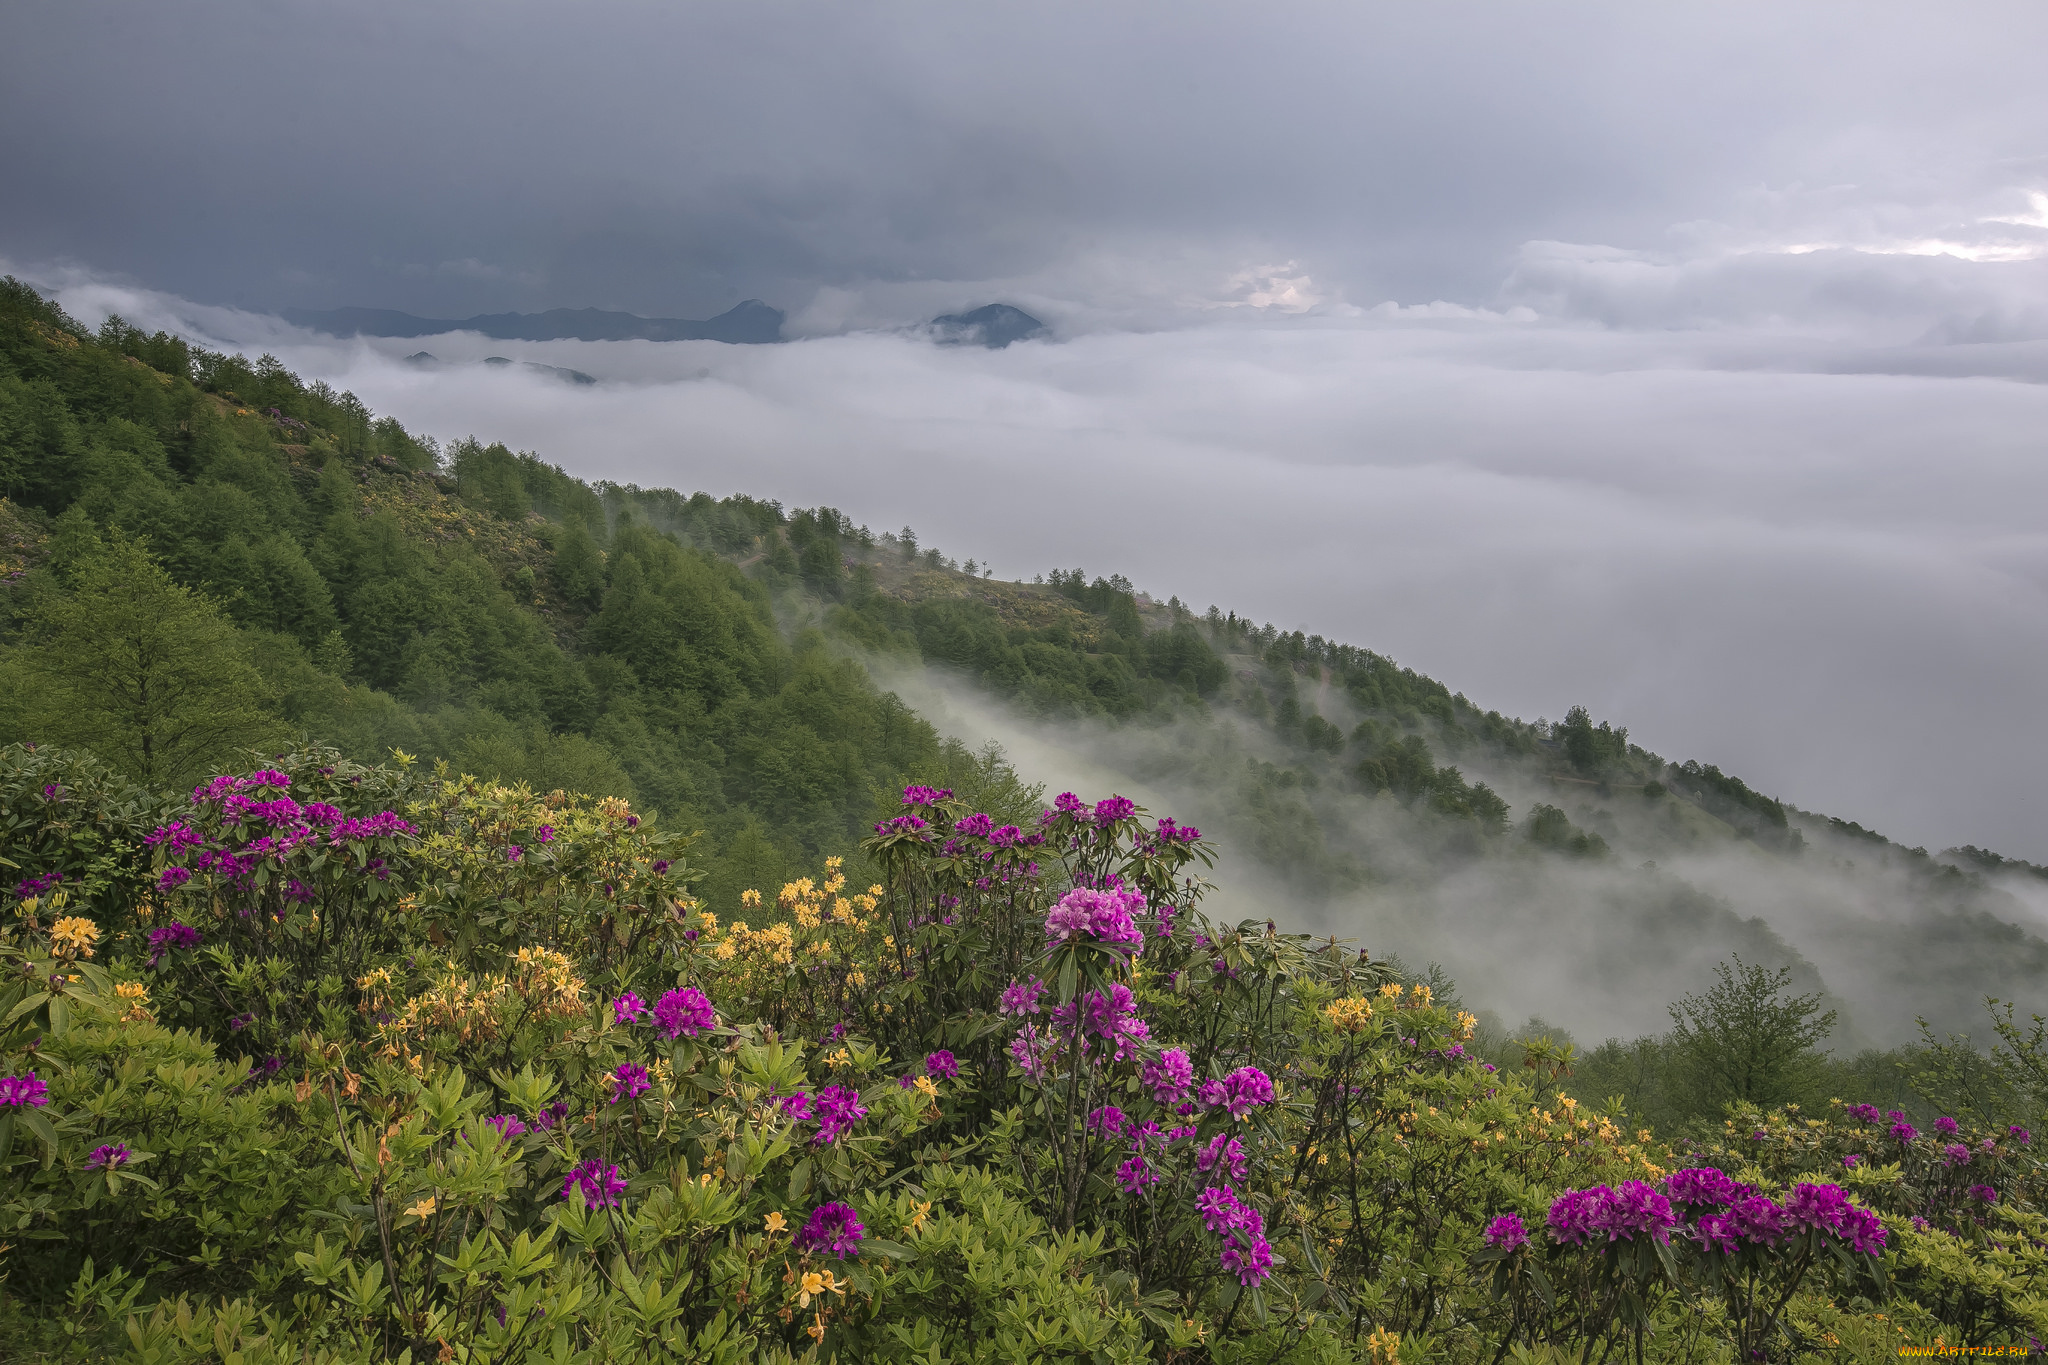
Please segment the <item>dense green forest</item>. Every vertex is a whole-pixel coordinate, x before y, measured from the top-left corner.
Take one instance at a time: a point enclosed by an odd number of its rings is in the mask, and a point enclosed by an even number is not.
[[[469,439],[441,448],[323,384],[111,320],[93,334],[14,281],[0,295],[0,573],[0,739],[89,747],[147,785],[185,786],[251,749],[316,739],[368,763],[397,751],[489,778],[631,800],[673,828],[697,830],[706,901],[726,905],[827,855],[854,856],[877,794],[913,777],[970,788],[997,759],[942,735],[875,678],[911,669],[986,698],[1003,716],[1111,751],[1122,774],[1165,791],[1233,855],[1222,904],[1446,962],[1485,1010],[1487,1037],[1571,1041],[1551,1002],[1605,992],[1654,1005],[1642,1036],[1589,1048],[1575,1084],[1589,1101],[1618,1095],[1665,1125],[1709,1119],[1726,1097],[1686,1080],[1661,1004],[1702,989],[1733,956],[1775,970],[1834,1014],[1831,1060],[1745,1098],[1769,1102],[1847,1091],[1913,1104],[1917,1050],[1953,1030],[1982,1030],[1985,995],[2035,1007],[2048,947],[2021,929],[1997,879],[2043,872],[1974,848],[1934,856],[1775,801],[1709,764],[1668,762],[1576,706],[1555,723],[1506,718],[1375,652],[1144,594],[1125,578],[1060,569],[1031,584],[1002,582],[901,530],[876,534],[835,510],[579,481],[536,456]],[[1907,907],[1838,936],[1840,960],[1820,960],[1715,878],[1730,865],[1810,897],[1802,876]],[[1505,981],[1459,957],[1460,939],[1517,935]],[[1502,924],[1493,906],[1537,907]]]

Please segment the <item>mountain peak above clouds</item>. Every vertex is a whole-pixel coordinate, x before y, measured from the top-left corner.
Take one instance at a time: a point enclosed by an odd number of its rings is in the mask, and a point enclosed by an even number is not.
[[[997,303],[983,306],[963,313],[943,315],[932,320],[930,326],[934,339],[942,345],[978,345],[998,350],[1014,342],[1046,334],[1047,328],[1039,319],[1011,305]]]

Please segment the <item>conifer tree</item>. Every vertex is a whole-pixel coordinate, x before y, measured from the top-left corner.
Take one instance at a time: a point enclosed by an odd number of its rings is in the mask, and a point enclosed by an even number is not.
[[[147,785],[186,784],[210,765],[233,760],[239,751],[261,743],[278,732],[265,687],[234,627],[208,599],[173,581],[139,541],[114,533],[94,555],[76,565],[70,594],[51,593],[33,608],[27,640],[13,661],[22,689],[20,723],[28,739],[90,749]]]

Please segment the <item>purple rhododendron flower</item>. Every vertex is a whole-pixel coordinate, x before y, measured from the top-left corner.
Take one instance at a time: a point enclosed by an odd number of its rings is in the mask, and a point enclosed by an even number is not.
[[[813,1143],[820,1145],[833,1145],[853,1126],[868,1115],[869,1110],[862,1104],[858,1091],[847,1087],[827,1086],[816,1092],[812,1116],[820,1127]]]
[[[1731,1207],[1727,1216],[1730,1226],[1743,1239],[1756,1245],[1771,1246],[1784,1239],[1792,1230],[1786,1211],[1765,1195],[1754,1195],[1738,1201]]]
[[[1998,1198],[1997,1192],[1990,1185],[1979,1184],[1970,1186],[1969,1192],[1971,1196],[1987,1204],[1995,1203]]]
[[[1894,1123],[1889,1130],[1889,1134],[1893,1139],[1902,1144],[1910,1144],[1918,1138],[1918,1131],[1909,1123],[1900,1121]]]
[[[503,1140],[508,1141],[525,1135],[529,1130],[527,1125],[515,1115],[501,1114],[488,1117],[484,1120],[485,1124],[495,1130]]]
[[[1488,1246],[1506,1252],[1519,1251],[1529,1243],[1529,1235],[1521,1216],[1508,1212],[1491,1221],[1485,1230],[1484,1239]]]
[[[1049,1059],[1058,1051],[1058,1039],[1049,1033],[1041,1033],[1035,1025],[1025,1024],[1006,1049],[1013,1061],[1026,1076],[1035,1081],[1043,1079],[1048,1067]]]
[[[615,1023],[628,1023],[636,1020],[648,1011],[644,1002],[636,993],[628,992],[615,999],[613,1006]]]
[[[1155,1102],[1165,1105],[1177,1104],[1187,1097],[1193,1079],[1193,1067],[1188,1054],[1183,1049],[1166,1049],[1155,1061],[1149,1062],[1141,1069],[1141,1083],[1149,1089]]]
[[[1240,1139],[1228,1134],[1217,1134],[1197,1156],[1196,1165],[1199,1173],[1206,1174],[1221,1164],[1229,1173],[1233,1180],[1243,1179],[1248,1171],[1248,1159]]]
[[[1145,897],[1135,892],[1116,890],[1106,891],[1081,887],[1067,892],[1047,914],[1045,925],[1048,943],[1063,943],[1078,939],[1111,945],[1119,950],[1127,949],[1134,955],[1143,952],[1144,937],[1134,918],[1145,911]]]
[[[1013,982],[1002,992],[999,1002],[998,1011],[1001,1015],[1023,1017],[1040,1013],[1039,999],[1047,989],[1046,983],[1041,979],[1034,978],[1027,983]]]
[[[1832,1233],[1839,1233],[1848,1207],[1847,1194],[1838,1186],[1830,1184],[1799,1183],[1784,1206],[1784,1212],[1792,1224]]]
[[[2020,1145],[2031,1145],[2031,1135],[2028,1129],[2017,1125],[2008,1127],[2008,1132]]]
[[[799,1091],[779,1101],[779,1107],[784,1114],[798,1121],[808,1121],[812,1115],[812,1100],[808,1094]]]
[[[1115,1173],[1120,1187],[1124,1193],[1138,1193],[1148,1186],[1158,1183],[1162,1177],[1150,1169],[1143,1155],[1135,1154],[1118,1166]]]
[[[664,1036],[672,1040],[682,1036],[696,1037],[713,1028],[716,1022],[715,1010],[704,992],[694,987],[684,987],[665,992],[653,1007],[652,1014],[655,1024]]]
[[[1944,1136],[1951,1136],[1959,1132],[1959,1122],[1951,1116],[1942,1116],[1935,1120],[1934,1127],[1937,1132]]]
[[[127,1164],[133,1154],[126,1144],[111,1144],[98,1147],[92,1151],[86,1166],[87,1170],[107,1169],[111,1170]]]
[[[1744,1188],[1723,1172],[1713,1167],[1686,1169],[1674,1172],[1663,1183],[1669,1199],[1685,1205],[1723,1207],[1733,1202],[1745,1192]]]
[[[924,1069],[927,1076],[953,1079],[958,1077],[960,1068],[955,1055],[950,1051],[941,1049],[928,1054],[924,1062]]]
[[[1710,1213],[1702,1216],[1692,1230],[1691,1234],[1703,1249],[1732,1255],[1738,1248],[1740,1238],[1734,1224],[1726,1214]]]
[[[864,1236],[864,1227],[853,1208],[843,1202],[833,1202],[819,1206],[813,1210],[805,1225],[793,1238],[793,1244],[800,1250],[822,1250],[842,1259],[856,1255],[858,1246]]]
[[[1271,1275],[1273,1260],[1270,1244],[1262,1234],[1256,1233],[1233,1232],[1226,1235],[1225,1244],[1219,1258],[1221,1266],[1224,1270],[1237,1276],[1241,1285],[1252,1288]]]
[[[167,926],[151,930],[148,936],[148,945],[151,953],[147,965],[154,968],[166,952],[177,950],[196,949],[202,940],[197,930],[180,922],[174,922]]]
[[[952,789],[937,789],[927,786],[914,785],[905,787],[902,797],[902,803],[907,806],[928,806],[953,797]]]
[[[1859,1163],[1861,1159],[1860,1154],[1851,1153],[1845,1156],[1842,1161],[1843,1166],[1847,1169],[1853,1170]]]
[[[1661,1244],[1668,1240],[1668,1231],[1679,1222],[1666,1196],[1645,1182],[1632,1180],[1607,1193],[1598,1206],[1596,1226],[1608,1233],[1610,1240],[1631,1240],[1644,1235]]]
[[[619,1065],[612,1074],[616,1083],[613,1099],[614,1103],[633,1099],[652,1088],[647,1069],[634,1063],[628,1062]]]
[[[1222,1233],[1239,1229],[1263,1232],[1263,1217],[1258,1211],[1240,1200],[1231,1186],[1226,1184],[1219,1187],[1206,1187],[1197,1198],[1196,1206],[1203,1219],[1205,1228],[1212,1233]]]
[[[1851,1204],[1845,1211],[1839,1234],[1850,1242],[1856,1251],[1875,1256],[1883,1252],[1887,1231],[1876,1212]]]
[[[1880,1121],[1881,1115],[1879,1110],[1875,1106],[1868,1104],[1849,1105],[1846,1111],[1850,1116],[1866,1123],[1874,1124]]]
[[[1131,818],[1135,812],[1135,803],[1127,798],[1113,796],[1098,802],[1094,808],[1093,817],[1096,823],[1106,825]]]
[[[1127,1118],[1122,1110],[1114,1106],[1103,1106],[1088,1114],[1085,1124],[1087,1131],[1105,1139],[1117,1137],[1122,1133]]]
[[[1972,1158],[1971,1150],[1966,1144],[1958,1143],[1951,1143],[1944,1146],[1942,1152],[1944,1165],[1961,1165],[1969,1163]]]
[[[1270,1078],[1257,1067],[1247,1066],[1235,1070],[1222,1080],[1220,1097],[1212,1101],[1208,1099],[1208,1087],[1204,1087],[1203,1095],[1205,1102],[1227,1108],[1234,1120],[1243,1120],[1252,1108],[1272,1103],[1276,1095]]]
[[[628,1185],[617,1166],[592,1158],[572,1168],[565,1178],[561,1196],[566,1199],[574,1192],[580,1192],[585,1205],[590,1208],[606,1208],[618,1206]]]

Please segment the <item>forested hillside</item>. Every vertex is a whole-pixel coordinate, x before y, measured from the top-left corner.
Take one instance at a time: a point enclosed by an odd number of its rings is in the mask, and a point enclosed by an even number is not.
[[[855,846],[879,793],[916,774],[970,790],[994,771],[976,748],[991,735],[1050,747],[1052,779],[1068,761],[1179,808],[1233,855],[1220,905],[1446,966],[1502,1036],[1640,1034],[1628,1056],[1656,1053],[1668,1003],[1703,985],[1730,955],[1777,968],[1835,1009],[1838,1053],[1911,1040],[1916,1016],[1942,1031],[1980,1028],[1986,995],[2040,1007],[2048,952],[2009,890],[2039,871],[1971,848],[1936,857],[1774,800],[1710,765],[1668,762],[1576,707],[1555,723],[1507,718],[1371,651],[1145,595],[1124,578],[1062,569],[1033,584],[1002,582],[901,530],[877,534],[832,510],[579,481],[538,457],[467,439],[443,449],[318,383],[111,321],[91,335],[25,286],[9,283],[0,302],[0,529],[8,561],[0,737],[89,747],[148,784],[183,785],[247,749],[311,737],[364,762],[400,751],[485,777],[630,799],[674,828],[705,830],[703,893],[717,904]],[[968,707],[951,743],[912,708]],[[1638,1078],[1614,1087],[1647,1098],[1661,1087]]]

